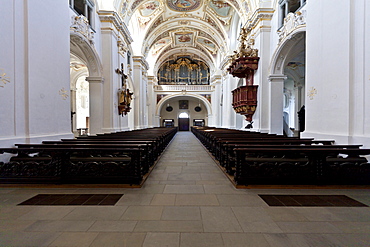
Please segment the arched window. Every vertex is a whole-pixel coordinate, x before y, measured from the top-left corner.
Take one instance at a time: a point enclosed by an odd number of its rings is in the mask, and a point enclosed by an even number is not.
[[[188,113],[184,112],[183,112],[179,114],[179,118],[189,118],[189,117]]]

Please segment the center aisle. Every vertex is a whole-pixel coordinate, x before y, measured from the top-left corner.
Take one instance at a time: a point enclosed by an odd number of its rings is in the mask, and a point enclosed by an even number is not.
[[[243,233],[243,226],[246,231],[254,231],[259,227],[254,224],[246,224],[248,207],[259,207],[265,205],[256,194],[250,195],[244,190],[237,190],[218,167],[213,159],[191,132],[178,132],[164,153],[142,189],[141,193],[148,193],[141,198],[143,205],[147,199],[150,205],[139,207],[135,206],[129,207],[125,214],[133,220],[139,220],[133,232],[148,232],[143,246],[181,246],[198,247],[210,246],[214,247],[221,246],[270,246],[263,235],[259,233]],[[272,232],[281,232],[278,226],[258,224],[260,227],[267,228]],[[137,201],[138,194],[134,194],[132,199]],[[248,228],[253,226],[253,230]]]

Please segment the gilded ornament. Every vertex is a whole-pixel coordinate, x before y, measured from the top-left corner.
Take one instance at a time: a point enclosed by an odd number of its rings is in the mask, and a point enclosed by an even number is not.
[[[310,99],[311,100],[313,100],[315,95],[317,94],[317,89],[313,87],[311,87],[308,92],[307,95]]]
[[[3,69],[0,69],[0,82],[4,84],[4,85],[10,82],[10,78],[6,76],[6,74]],[[0,87],[4,87],[4,86],[0,84]]]
[[[66,91],[64,87],[59,90],[59,95],[61,95],[62,99],[65,100],[69,97],[67,89]]]

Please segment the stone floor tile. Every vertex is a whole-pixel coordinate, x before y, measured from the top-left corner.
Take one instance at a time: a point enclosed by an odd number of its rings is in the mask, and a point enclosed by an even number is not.
[[[61,219],[72,212],[75,208],[74,207],[70,207],[58,206],[59,207],[51,206],[23,206],[26,207],[33,207],[31,208],[33,209],[19,217],[17,218],[20,220],[59,220]]]
[[[330,222],[330,224],[331,224],[345,233],[369,233],[370,235],[370,222],[347,222],[339,221],[337,222]]]
[[[308,219],[302,214],[298,212],[294,209],[290,207],[267,207],[263,209],[269,216],[273,221],[308,221]]]
[[[257,207],[232,207],[232,209],[236,216],[240,222],[273,222],[272,218],[268,215],[264,209],[265,208]]]
[[[221,206],[241,206],[252,207],[263,206],[266,204],[256,195],[252,195],[242,194],[244,195],[236,194],[238,195],[234,194],[229,195],[225,194],[226,195],[217,195],[218,200]]]
[[[243,231],[238,221],[230,207],[207,207],[201,206],[201,214],[205,232],[241,232]]]
[[[267,241],[263,235],[264,234],[252,233],[222,233],[223,242],[225,247],[270,247],[269,243]]]
[[[70,247],[74,246],[79,247],[89,247],[96,237],[97,237],[98,233],[86,232],[81,232],[77,233],[73,232],[64,232],[55,239],[49,246],[52,247],[59,247],[66,246]]]
[[[63,220],[80,220],[84,221],[95,220],[116,220],[120,218],[126,210],[128,206],[83,206],[81,207],[77,207],[71,211],[68,215],[63,218]]]
[[[139,221],[134,230],[136,232],[203,232],[203,226],[201,221]]]
[[[167,166],[165,170],[165,173],[172,174],[170,175],[175,174],[182,173],[182,167],[184,166]]]
[[[174,194],[172,193],[185,194],[204,194],[204,189],[202,185],[166,185],[163,193],[169,193]]]
[[[261,222],[263,221],[255,222],[241,221],[239,220],[241,226],[244,232],[249,233],[283,233],[283,232],[279,226],[274,222]]]
[[[154,194],[124,194],[121,198],[116,204],[116,206],[131,205],[149,205],[153,198]]]
[[[35,222],[36,221],[30,220],[31,221],[23,220],[15,220],[12,219],[8,220],[0,220],[0,232],[13,232],[22,231],[24,230]]]
[[[91,247],[142,247],[146,234],[147,233],[121,233],[123,232],[115,233],[111,233],[105,232],[107,233],[99,233],[90,246]]]
[[[181,233],[180,243],[180,247],[223,247],[224,245],[222,237],[220,233]]]
[[[49,231],[58,232],[67,232],[82,231],[86,231],[93,225],[94,221],[92,220],[83,221],[73,220],[69,221],[63,220],[56,221],[56,220],[52,221],[50,220],[39,220],[41,221],[36,221],[36,222],[25,229],[25,231],[32,231],[45,232]]]
[[[223,180],[199,180],[194,184],[199,185],[222,185],[227,186],[231,183],[229,181]]]
[[[263,234],[265,238],[270,245],[272,247],[302,247],[302,244],[301,246],[297,246],[288,236],[287,234],[279,233],[265,233],[267,234]],[[312,247],[314,247],[313,245]]]
[[[342,221],[349,221],[354,222],[352,221],[366,222],[370,222],[370,209],[367,207],[327,207],[326,210]]]
[[[159,181],[159,184],[172,185],[197,185],[196,181],[197,182],[199,181],[191,180],[161,180],[163,181]]]
[[[176,195],[177,194],[155,194],[150,204],[151,205],[175,205]]]
[[[219,202],[218,201],[216,195],[204,194],[180,194],[176,196],[176,198],[175,205],[180,206],[219,206]]]
[[[144,184],[144,186],[142,188],[130,191],[129,190],[126,194],[130,193],[141,194],[156,194],[163,193],[165,186],[166,185],[158,184]]]
[[[167,180],[169,175],[168,173],[162,173],[158,174],[150,174],[148,180],[148,181],[155,180],[153,181],[160,180]]]
[[[15,246],[19,247],[24,246],[38,246],[36,247],[48,246],[56,239],[60,236],[61,233],[51,232],[26,232],[22,231],[8,232],[2,232],[1,230],[0,235],[0,246],[8,247],[9,246]]]
[[[127,221],[134,220],[157,220],[161,219],[163,208],[162,206],[129,206],[129,207],[125,212],[121,218],[121,220],[129,220]]]
[[[244,194],[244,192],[233,187],[234,186],[230,183],[227,185],[204,185],[204,187],[205,193],[210,194]]]
[[[329,211],[327,208],[319,207],[294,207],[294,211],[295,211],[302,215],[310,221],[341,221],[342,219]]]
[[[132,232],[137,223],[137,221],[120,221],[116,220],[118,221],[95,221],[95,223],[90,227],[88,231],[91,232]]]
[[[199,207],[195,207],[173,206],[166,206],[168,207],[164,207],[161,220],[201,220],[200,210]]]
[[[201,178],[200,174],[171,174],[168,176],[168,180],[182,181],[183,180],[187,181],[188,180],[196,181],[197,180],[201,180]]]
[[[149,232],[147,234],[143,244],[143,247],[179,247],[180,243],[180,233],[155,233]]]
[[[0,220],[5,220],[16,219],[25,214],[30,212],[30,211],[34,209],[34,207],[25,206],[19,207],[21,206],[17,207],[14,206],[15,204],[12,206],[5,206],[2,204],[0,204]]]
[[[284,233],[341,233],[342,231],[333,225],[328,222],[276,222],[277,224],[281,229]]]
[[[340,245],[334,245],[332,246],[349,247],[369,247],[370,245],[370,235],[369,233],[366,233],[362,234],[325,234],[325,237],[329,239],[333,242],[340,242]]]

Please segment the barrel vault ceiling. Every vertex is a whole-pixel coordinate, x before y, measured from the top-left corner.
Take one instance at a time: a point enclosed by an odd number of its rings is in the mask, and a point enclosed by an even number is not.
[[[155,61],[156,67],[169,59],[185,55],[193,57],[197,57],[210,65],[215,63],[218,54],[222,56],[230,53],[230,36],[233,32],[233,28],[246,18],[245,14],[248,13],[248,3],[237,0],[143,0],[127,1],[123,0],[120,5],[120,14],[125,23],[129,23],[131,33],[136,44],[139,48],[141,54],[148,59]]]

